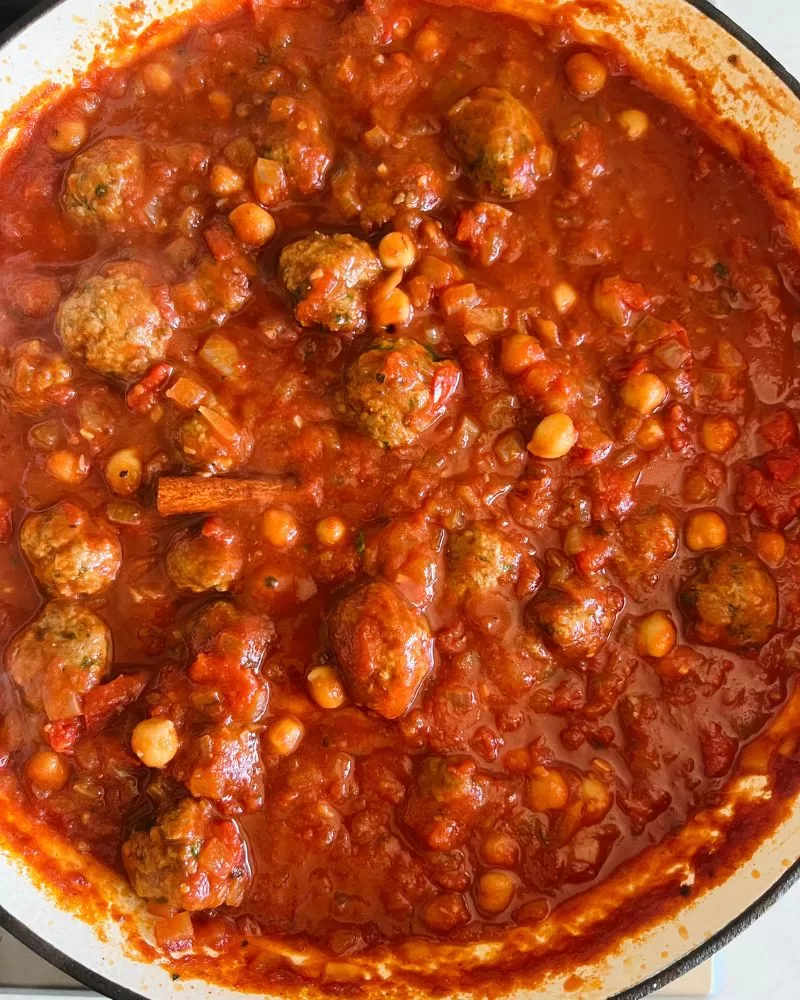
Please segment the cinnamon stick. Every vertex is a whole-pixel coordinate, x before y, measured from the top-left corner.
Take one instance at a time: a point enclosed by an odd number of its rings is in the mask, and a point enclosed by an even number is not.
[[[159,480],[157,494],[157,507],[160,514],[165,517],[225,511],[237,507],[248,507],[252,509],[261,509],[277,504],[298,504],[317,506],[320,501],[313,486],[298,487],[293,479],[288,477],[248,478],[244,479],[217,477],[206,478],[201,476],[162,476]]]

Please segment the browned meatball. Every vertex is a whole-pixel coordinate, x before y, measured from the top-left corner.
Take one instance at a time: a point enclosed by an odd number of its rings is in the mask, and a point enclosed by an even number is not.
[[[520,101],[507,91],[497,88],[481,87],[455,104],[448,112],[449,133],[453,144],[463,160],[465,169],[480,195],[488,197],[516,200],[531,196],[540,179],[549,175],[553,164],[553,153],[536,118]]]
[[[545,588],[525,609],[526,623],[558,650],[571,656],[581,658],[594,656],[607,640],[624,602],[621,592],[612,587],[604,589],[572,578],[559,587]]]
[[[403,810],[403,820],[427,849],[435,851],[447,851],[459,846],[467,839],[476,818],[488,800],[490,779],[479,771],[474,760],[466,756],[430,757],[424,759]]]
[[[223,474],[245,465],[249,459],[254,445],[253,436],[248,428],[234,422],[223,408],[216,404],[212,407],[201,406],[198,411],[185,418],[177,427],[174,434],[175,447],[181,459],[189,466],[199,471],[217,474]]]
[[[266,650],[275,637],[275,629],[271,620],[266,616],[239,611],[229,600],[217,600],[200,609],[188,622],[186,628],[186,638],[191,656],[198,656],[201,652],[233,662],[251,670],[256,670],[260,666]]]
[[[681,590],[679,604],[687,623],[689,636],[695,641],[723,648],[738,649],[761,646],[767,641],[777,620],[778,598],[775,581],[764,564],[747,550],[733,548],[710,553],[695,561],[694,573]]]
[[[121,565],[122,551],[117,532],[104,521],[94,517],[72,501],[63,501],[46,512],[29,515],[23,523],[20,532],[20,546],[30,561],[38,581],[48,593],[62,597],[98,594],[107,589],[115,579]]]
[[[515,544],[495,527],[484,524],[476,524],[450,536],[448,547],[449,577],[448,586],[452,594],[461,600],[471,594],[486,594],[514,584],[518,575],[521,555]]]
[[[45,712],[50,720],[68,719],[82,714],[84,695],[101,682],[109,670],[111,658],[111,636],[105,622],[78,601],[60,600],[46,604],[34,620],[12,641],[7,654],[7,669],[31,707]]]
[[[628,583],[635,582],[636,587],[645,593],[653,589],[658,580],[657,573],[660,567],[675,555],[678,542],[678,521],[670,511],[660,508],[653,508],[627,518],[621,525],[619,537],[619,549],[613,560],[615,567]]]
[[[63,199],[64,210],[70,217],[83,226],[104,226],[113,230],[125,229],[129,220],[131,208],[144,194],[146,177],[140,142],[125,138],[110,138],[97,143],[76,156],[66,181]]]
[[[176,587],[198,593],[213,590],[228,591],[241,572],[245,561],[239,536],[219,518],[209,518],[200,529],[189,529],[176,535],[171,542],[166,555],[165,565],[167,574]]]
[[[134,833],[122,847],[122,860],[134,890],[140,897],[172,905],[184,910],[195,911],[240,904],[249,883],[244,840],[235,821],[219,819],[208,802],[187,797],[172,808],[149,830]]]
[[[357,359],[347,372],[344,396],[345,413],[349,420],[385,447],[410,446],[441,417],[460,382],[460,371],[451,361],[437,362],[423,345],[409,338],[377,341]]]
[[[220,811],[227,815],[258,812],[263,804],[263,770],[258,736],[253,730],[224,727],[215,729],[194,739],[185,753],[176,760],[173,773],[189,790],[194,796],[210,799]]]
[[[366,308],[365,291],[377,278],[381,270],[380,262],[369,244],[348,234],[326,235],[315,233],[285,247],[280,256],[279,265],[280,277],[292,301],[295,317],[303,327],[319,325],[333,332],[350,332],[362,330],[366,323]]]
[[[92,277],[63,302],[58,314],[57,325],[62,342],[67,351],[101,374],[126,379],[133,379],[144,372],[152,363],[163,360],[171,330],[158,307],[151,291],[137,276],[115,275]]]
[[[407,711],[434,664],[434,647],[427,621],[410,603],[388,584],[376,582],[362,586],[341,600],[332,611],[328,621],[330,640],[346,685],[353,700],[389,719],[397,718]]]

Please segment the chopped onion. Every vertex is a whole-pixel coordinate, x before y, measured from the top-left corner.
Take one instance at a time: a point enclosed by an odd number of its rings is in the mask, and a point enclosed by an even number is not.
[[[241,363],[240,355],[235,345],[225,336],[219,333],[212,333],[207,339],[199,353],[199,357],[206,365],[223,378],[232,378],[238,374]]]
[[[238,430],[236,426],[230,419],[216,411],[204,406],[199,406],[198,411],[220,437],[229,442],[234,442],[238,436]]]
[[[176,381],[166,392],[166,396],[179,406],[185,409],[195,409],[208,395],[207,390],[200,384],[189,378],[181,376]]]
[[[140,523],[143,513],[142,509],[130,501],[119,500],[109,502],[106,508],[106,515],[109,520],[114,523],[124,525],[136,525]]]
[[[505,307],[483,307],[470,310],[469,320],[472,327],[489,332],[502,332],[508,328],[508,309]]]

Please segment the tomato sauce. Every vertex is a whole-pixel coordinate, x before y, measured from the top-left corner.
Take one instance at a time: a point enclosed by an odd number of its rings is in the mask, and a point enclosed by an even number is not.
[[[0,768],[14,775],[30,809],[84,852],[126,874],[155,917],[156,941],[168,952],[232,945],[263,932],[308,940],[341,957],[416,935],[469,942],[509,925],[534,923],[685,823],[718,796],[742,751],[786,703],[798,664],[800,258],[749,176],[697,128],[628,75],[620,59],[503,16],[414,2],[306,3],[202,26],[140,64],[85,80],[40,122],[0,175],[2,353],[0,616],[6,668],[0,675]],[[179,476],[202,514],[164,514],[164,479]],[[236,503],[252,480],[264,483],[263,499]],[[208,501],[215,479],[231,483],[227,500]]]

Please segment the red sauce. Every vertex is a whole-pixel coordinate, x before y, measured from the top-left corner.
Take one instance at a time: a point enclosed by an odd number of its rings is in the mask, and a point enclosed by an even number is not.
[[[342,957],[417,935],[469,942],[504,926],[535,922],[679,827],[718,796],[742,751],[785,703],[797,667],[800,456],[796,349],[800,259],[745,172],[692,124],[621,71],[617,61],[504,17],[414,3],[309,4],[201,27],[145,63],[87,80],[42,120],[0,176],[0,236],[4,420],[0,422],[4,673],[0,674],[0,768],[16,776],[31,811],[104,863],[126,873],[157,917],[156,940],[169,952],[200,944],[220,950],[262,933],[297,936]],[[206,480],[192,481],[202,516],[162,517],[155,503],[160,476],[196,475],[276,484],[271,502],[209,504]]]

